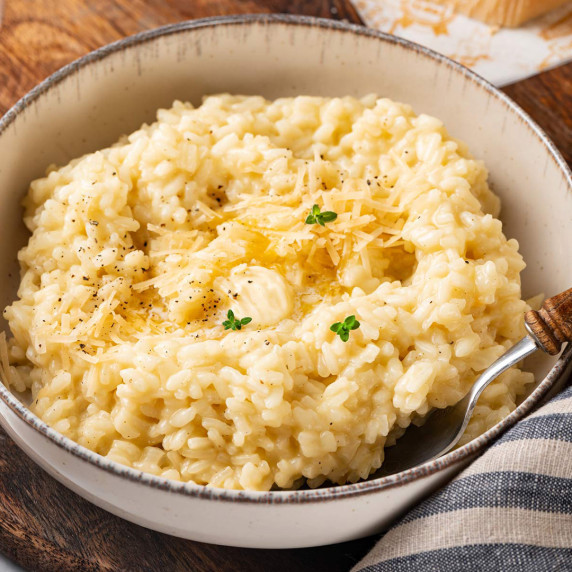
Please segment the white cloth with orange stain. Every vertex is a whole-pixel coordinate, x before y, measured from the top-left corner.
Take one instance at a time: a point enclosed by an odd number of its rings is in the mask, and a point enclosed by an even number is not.
[[[572,2],[516,29],[494,27],[456,13],[449,7],[427,0],[354,0],[355,5],[366,24],[381,31],[394,34],[433,49],[467,66],[497,86],[508,84],[572,60]]]

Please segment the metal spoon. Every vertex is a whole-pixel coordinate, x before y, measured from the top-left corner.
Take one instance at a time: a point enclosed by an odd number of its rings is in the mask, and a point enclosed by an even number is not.
[[[472,415],[479,397],[486,387],[503,372],[540,348],[551,355],[557,355],[565,342],[572,342],[572,288],[564,292],[546,300],[539,311],[530,311],[525,314],[525,325],[529,335],[521,340],[485,370],[464,398],[456,404],[447,408],[434,410],[422,426],[410,426],[402,437],[398,439],[395,445],[386,449],[384,462],[377,475],[382,476],[397,473],[435,459],[445,454],[455,446],[464,432]]]

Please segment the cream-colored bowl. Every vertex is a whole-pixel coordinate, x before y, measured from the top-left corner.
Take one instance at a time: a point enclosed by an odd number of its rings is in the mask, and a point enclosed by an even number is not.
[[[250,16],[188,22],[144,33],[102,48],[59,71],[23,98],[0,122],[0,267],[4,276],[0,284],[0,304],[3,308],[14,298],[18,280],[16,254],[27,238],[21,221],[20,201],[31,180],[42,175],[50,162],[62,164],[83,153],[101,148],[153,118],[157,108],[170,105],[175,98],[197,103],[204,94],[223,92],[264,95],[270,98],[303,94],[335,96],[374,93],[412,104],[418,113],[426,112],[443,119],[452,135],[467,141],[474,155],[487,161],[494,190],[502,197],[505,234],[518,239],[528,267],[523,276],[525,296],[541,292],[550,295],[572,286],[572,176],[559,154],[539,128],[512,101],[463,67],[414,44],[356,26],[306,18]],[[50,429],[0,384],[0,420],[4,428],[23,450],[54,477],[90,501],[126,519],[163,532],[200,541],[251,547],[298,547],[340,542],[379,531],[408,507],[453,476],[501,431],[524,415],[561,379],[572,357],[569,351],[554,365],[554,360],[536,360],[533,365],[539,385],[514,413],[482,437],[432,463],[400,474],[345,486],[289,492],[236,492],[173,482],[118,465],[83,448]]]

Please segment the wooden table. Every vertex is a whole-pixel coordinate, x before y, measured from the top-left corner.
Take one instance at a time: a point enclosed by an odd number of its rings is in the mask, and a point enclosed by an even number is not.
[[[0,429],[0,551],[28,569],[62,572],[66,570],[117,570],[268,571],[346,571],[366,553],[375,540],[371,538],[328,547],[294,550],[257,550],[221,547],[177,539],[136,526],[111,515],[85,501],[62,486],[33,464]],[[362,22],[349,0],[5,0],[0,37],[0,114],[4,112],[38,82],[65,64],[100,46],[136,32],[187,19],[239,13],[283,12]],[[563,153],[568,162],[572,164],[572,63],[508,87],[504,90],[523,107],[549,134]]]

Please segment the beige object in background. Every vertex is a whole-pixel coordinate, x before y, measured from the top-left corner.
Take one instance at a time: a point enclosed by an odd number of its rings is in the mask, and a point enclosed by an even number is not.
[[[560,6],[519,27],[499,27],[453,11],[453,6],[476,6],[479,0],[353,0],[366,25],[387,33],[396,35],[434,50],[468,67],[497,86],[508,84],[572,60],[572,1],[566,2]],[[511,0],[515,15],[517,5],[523,7],[532,5],[532,0]],[[542,9],[547,9],[556,5],[554,0],[542,0]],[[501,4],[501,0],[494,2],[480,0],[480,6]],[[541,2],[536,2],[537,9],[541,7]]]
[[[509,27],[516,27],[527,21],[546,13],[556,8],[565,4],[568,0],[434,0],[438,3],[451,5],[457,11],[492,25],[497,25]]]

